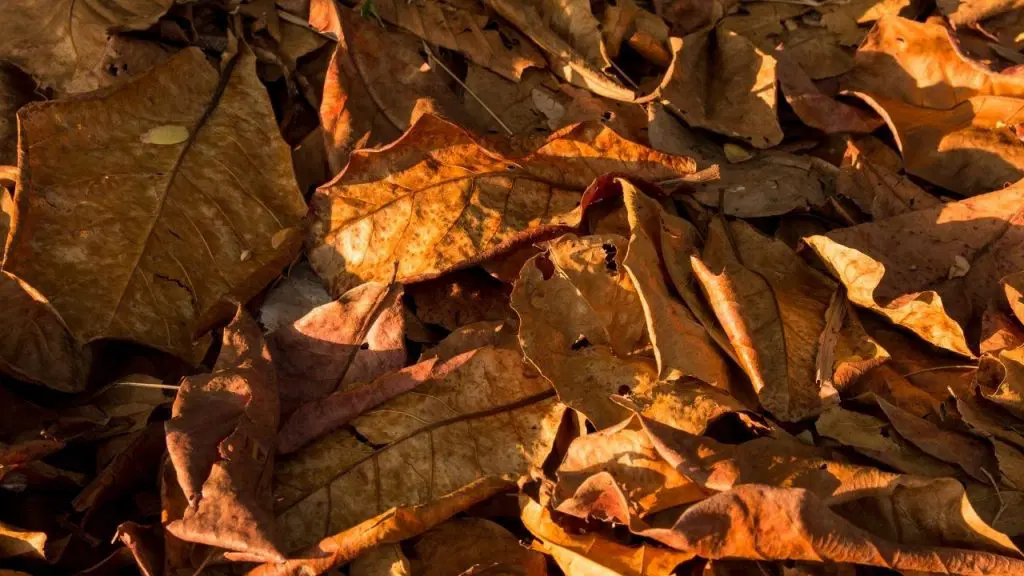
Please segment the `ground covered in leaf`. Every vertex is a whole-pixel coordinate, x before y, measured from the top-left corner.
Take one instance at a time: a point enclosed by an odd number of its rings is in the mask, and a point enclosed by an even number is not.
[[[463,574],[703,576],[1024,575],[1024,16],[1018,0],[15,0],[0,4],[0,576],[64,574],[446,576]]]

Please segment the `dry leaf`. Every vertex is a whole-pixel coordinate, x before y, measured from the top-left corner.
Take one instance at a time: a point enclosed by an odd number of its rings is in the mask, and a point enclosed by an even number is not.
[[[1003,350],[995,358],[989,357],[983,359],[982,369],[987,364],[994,363],[1000,368],[997,381],[994,382],[995,386],[982,386],[982,390],[987,398],[1007,409],[1019,418],[1024,418],[1024,346],[1010,350]]]
[[[793,109],[802,122],[827,134],[840,133],[869,133],[885,124],[882,120],[870,112],[844,103],[822,93],[799,64],[784,51],[777,51],[774,56],[778,59],[777,72],[778,83],[787,102]]]
[[[510,480],[492,476],[485,476],[454,491],[418,505],[397,506],[326,538],[305,552],[302,558],[288,560],[281,563],[266,563],[248,572],[247,576],[302,576],[323,574],[335,567],[349,562],[365,551],[382,544],[395,543],[423,533],[473,505],[515,486]]]
[[[597,177],[609,172],[621,172],[654,181],[677,177],[696,170],[690,158],[659,153],[625,140],[601,125],[585,124],[568,127],[554,134],[535,151],[523,157],[507,159],[478,145],[463,129],[427,114],[396,142],[378,151],[358,151],[341,175],[317,191],[312,201],[314,216],[308,254],[312,265],[336,294],[368,280],[407,282],[432,278],[450,270],[468,266],[507,251],[517,245],[576,225],[593,195],[580,196]]]
[[[667,576],[673,573],[677,566],[693,556],[679,553],[645,543],[630,545],[622,544],[598,532],[579,534],[561,527],[552,518],[550,512],[540,504],[523,496],[521,500],[521,520],[537,540],[533,547],[551,556],[567,576]]]
[[[675,300],[669,291],[670,277],[663,272],[662,237],[664,216],[661,206],[654,200],[643,194],[627,181],[620,180],[632,234],[622,264],[628,272],[642,304],[648,334],[654,349],[660,380],[675,379],[681,376],[691,376],[725,389],[729,388],[728,370],[725,358],[713,339],[681,301]]]
[[[283,278],[269,290],[259,310],[259,321],[267,332],[274,332],[297,321],[316,307],[329,303],[332,299],[323,283],[307,263],[303,262],[288,269]]]
[[[631,354],[642,348],[646,340],[646,326],[639,296],[622,264],[626,249],[626,239],[612,235],[578,237],[567,235],[551,242],[547,253],[530,259],[524,266],[511,296],[512,304],[520,319],[519,339],[524,354],[553,385],[563,403],[581,412],[599,429],[615,424],[628,414],[623,408],[609,399],[611,395],[646,391],[658,377],[652,362]]]
[[[508,0],[485,0],[486,5],[512,24],[546,52],[551,69],[560,77],[570,83],[587,89],[600,96],[629,103],[636,99],[635,93],[604,74],[602,70],[608,60],[594,61],[594,45],[601,42],[600,32],[588,6],[578,0],[531,0],[527,2]],[[576,47],[582,47],[589,52],[584,54],[577,51]],[[560,32],[553,31],[549,24],[560,28]],[[604,49],[598,48],[598,55]]]
[[[825,325],[825,312],[834,290],[833,283],[810,268],[781,241],[767,239],[750,226],[738,221],[726,225],[717,219],[712,222],[702,259],[691,258],[695,271],[747,374],[751,380],[763,406],[776,417],[788,421],[796,421],[816,415],[838,400],[838,392],[831,386],[818,386],[815,375],[817,341]],[[833,367],[838,375],[842,364],[851,364],[853,376],[883,361],[888,355],[865,334],[858,324],[847,322],[839,337],[840,349]],[[844,378],[835,378],[838,387],[845,385]]]
[[[927,454],[909,443],[892,429],[891,425],[879,418],[835,407],[823,413],[814,424],[817,432],[901,472],[923,476],[939,477],[957,475],[957,469]]]
[[[16,200],[18,208],[3,269],[23,279],[45,296],[80,342],[109,338],[133,340],[191,359],[194,339],[231,313],[231,300],[244,301],[263,288],[298,249],[305,206],[291,170],[290,151],[279,135],[266,92],[255,76],[255,58],[244,49],[220,77],[198,49],[186,49],[166,63],[113,90],[27,106],[19,114],[21,172]]]
[[[743,140],[756,148],[769,148],[779,143],[783,136],[777,117],[776,59],[755,47],[744,37],[724,29],[712,29],[694,33],[682,39],[671,38],[673,60],[661,84],[655,92],[644,97],[645,101],[659,101],[684,119],[690,126],[699,127]]]
[[[3,64],[0,68],[0,165],[14,165],[17,160],[17,129],[16,112],[24,105],[35,99],[32,82],[19,70],[13,66]],[[6,235],[0,227],[0,237],[6,238]],[[0,257],[2,257],[2,249],[0,249]]]
[[[285,558],[276,542],[270,510],[270,487],[279,415],[278,393],[270,355],[255,322],[239,307],[232,323],[225,328],[221,352],[212,373],[183,379],[174,403],[171,419],[165,423],[167,448],[180,487],[188,503],[181,518],[172,518],[166,529],[177,538],[239,552],[249,557],[281,562]]]
[[[492,20],[482,9],[478,9],[473,3],[448,0],[373,0],[373,7],[381,18],[406,30],[432,44],[462,53],[469,60],[511,81],[520,81],[528,68],[545,68],[546,64],[543,56],[531,43],[514,29],[499,21]]]
[[[44,298],[29,285],[12,275],[2,271],[0,275],[0,309],[4,310],[0,320],[0,370],[21,380],[47,386],[63,392],[75,392],[85,388],[89,363],[87,353],[80,350],[72,335],[57,314]]]
[[[874,535],[856,526],[833,512],[812,492],[796,488],[778,488],[756,485],[744,485],[711,497],[687,509],[670,529],[648,529],[644,534],[675,549],[706,558],[736,558],[844,562],[894,569],[900,571],[913,570],[965,575],[1010,575],[1024,569],[1024,561],[990,552],[919,545],[902,545]]]
[[[964,332],[974,318],[979,318],[989,301],[999,293],[999,279],[1022,267],[1021,212],[1024,184],[988,194],[898,216],[886,220],[834,231],[822,236],[812,236],[806,240],[844,285],[852,302],[882,314],[892,322],[910,330],[934,345],[967,356],[974,356]],[[950,278],[949,271],[958,257],[967,261],[971,269],[963,278]]]
[[[706,206],[719,208],[728,215],[744,218],[774,216],[796,211],[809,211],[826,204],[828,197],[832,195],[835,168],[817,159],[783,153],[763,153],[758,158],[738,164],[722,165],[719,179],[694,185],[693,197]],[[719,205],[724,199],[724,206]]]
[[[287,551],[311,544],[330,533],[343,531],[394,506],[427,504],[437,498],[485,477],[520,474],[546,458],[565,409],[553,400],[549,384],[523,364],[520,352],[493,348],[483,348],[459,355],[436,366],[428,381],[351,422],[361,441],[345,429],[336,431],[277,464],[275,472],[275,508]],[[330,502],[346,502],[345,506],[332,506]]]
[[[32,74],[42,85],[51,86],[64,93],[86,92],[102,86],[103,71],[101,67],[110,32],[145,29],[151,25],[172,6],[173,0],[90,0],[79,3],[75,0],[61,0],[56,3],[45,0],[25,0],[0,6],[0,22],[4,22],[4,32],[0,41],[0,59],[9,61]],[[52,16],[43,23],[39,19],[46,15]]]
[[[939,200],[922,189],[907,177],[899,174],[903,167],[902,161],[897,154],[873,136],[867,136],[861,139],[848,141],[836,185],[836,192],[854,201],[861,210],[879,220],[922,209],[931,208],[941,204]]]
[[[315,307],[300,318],[268,335],[267,340],[274,359],[283,412],[289,413],[302,404],[319,400],[334,392],[350,389],[354,386],[372,381],[379,376],[402,367],[406,360],[404,337],[405,327],[401,304],[402,288],[368,282],[345,293],[338,300]]]
[[[708,495],[707,491],[695,484],[661,459],[647,435],[635,419],[631,418],[615,426],[577,438],[570,445],[558,469],[554,494],[559,511],[571,513],[569,509],[580,506],[570,500],[585,500],[585,484],[592,475],[601,472],[611,474],[629,501],[635,504],[637,514],[642,517],[673,507],[701,500]]]
[[[498,524],[481,518],[462,518],[448,521],[425,533],[413,546],[415,557],[412,566],[415,574],[425,576],[442,576],[478,572],[482,571],[515,574],[526,576],[547,576],[547,570],[543,556],[520,545],[519,539]]]
[[[466,111],[478,125],[489,127],[491,133],[498,134],[507,129],[514,135],[525,137],[542,134],[565,124],[552,124],[551,119],[560,121],[566,112],[559,95],[557,83],[552,75],[546,72],[527,70],[519,82],[513,82],[478,65],[469,64],[465,80],[466,90],[477,96],[479,101],[468,94],[463,98]],[[495,120],[493,115],[497,115],[504,127]]]
[[[23,530],[13,526],[0,522],[0,558],[12,558],[26,555],[41,559],[46,559],[45,547],[47,542],[47,534],[42,532]]]
[[[431,377],[437,359],[428,359],[414,365],[380,377],[363,385],[327,395],[308,402],[298,407],[284,423],[279,433],[278,453],[283,454],[294,452],[314,439],[346,424],[362,414],[401,394],[411,391]]]
[[[456,99],[443,78],[423,53],[422,41],[408,34],[389,31],[347,9],[339,8],[340,32],[338,44],[327,72],[320,109],[328,160],[332,173],[337,173],[345,167],[353,150],[366,147],[373,147],[392,141],[404,132],[424,113],[458,114],[451,104]]]
[[[408,288],[414,307],[416,315],[422,322],[443,327],[445,330],[452,331],[463,325],[484,321],[495,321],[504,320],[510,316],[508,289],[479,268],[451,273],[442,278],[413,285]]]

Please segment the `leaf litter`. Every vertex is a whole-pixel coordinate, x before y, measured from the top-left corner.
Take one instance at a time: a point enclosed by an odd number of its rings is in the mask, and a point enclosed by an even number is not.
[[[772,0],[68,0],[7,2],[0,9],[0,574],[322,575],[725,575],[1024,574],[1024,74],[1024,5],[1018,2],[877,0],[782,2]]]

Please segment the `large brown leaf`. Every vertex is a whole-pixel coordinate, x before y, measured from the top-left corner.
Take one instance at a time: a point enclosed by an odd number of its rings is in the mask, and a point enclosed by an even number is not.
[[[424,113],[459,114],[451,104],[456,101],[444,78],[424,58],[421,40],[401,32],[390,32],[347,9],[339,8],[340,32],[337,47],[327,72],[320,109],[329,166],[334,174],[344,169],[352,151],[357,148],[374,147],[394,140]]]
[[[21,380],[43,385],[65,392],[75,392],[85,388],[89,354],[81,350],[59,316],[39,293],[14,276],[2,271],[0,275],[0,308],[4,311],[0,316],[0,370]]]
[[[780,143],[783,135],[777,116],[776,59],[763,52],[742,36],[726,29],[718,28],[696,32],[681,39],[671,38],[673,59],[663,81],[656,91],[644,97],[645,101],[657,100],[678,114],[690,125],[744,140],[756,148],[767,148]]]
[[[808,266],[781,241],[767,238],[741,220],[725,224],[720,218],[712,221],[702,259],[692,258],[694,269],[707,295],[764,407],[779,419],[794,421],[814,416],[838,401],[838,393],[830,383],[817,381],[815,369],[818,339],[825,327],[825,314],[835,288],[831,281]],[[864,333],[855,317],[847,318],[838,336],[836,354],[828,380],[837,380],[841,386],[864,370],[885,360],[887,353]]]
[[[1000,295],[1000,279],[1024,266],[1024,183],[1000,191],[845,229],[805,239],[846,287],[850,301],[879,313],[894,323],[910,330],[935,346],[971,357],[974,342],[969,343],[965,335],[974,321],[979,318],[989,302]]]
[[[543,555],[520,545],[520,540],[499,524],[480,518],[464,518],[449,521],[431,530],[418,539],[414,545],[415,559],[412,564],[413,573],[424,576],[441,576],[486,570],[525,576],[546,576],[548,572]]]
[[[338,430],[276,464],[274,502],[287,551],[311,545],[331,533],[343,531],[394,506],[422,505],[483,478],[522,474],[546,458],[565,409],[554,400],[548,383],[524,364],[518,351],[483,347],[436,364],[429,381],[354,420],[351,424],[361,440],[346,429]]]
[[[512,81],[519,81],[528,68],[545,68],[546,63],[542,54],[525,38],[513,28],[489,18],[487,14],[474,3],[445,0],[374,0],[373,6],[379,16],[385,20],[398,26],[435,45],[460,52],[468,59]]]
[[[17,128],[16,113],[22,106],[35,99],[32,82],[28,79],[15,67],[8,65],[0,65],[0,165],[12,165],[16,163],[17,136]],[[6,238],[6,234],[0,228],[0,237]],[[0,248],[0,259],[2,259],[2,248]]]
[[[279,412],[277,388],[269,352],[254,321],[239,307],[233,322],[224,329],[222,348],[213,373],[185,378],[182,382],[172,410],[172,418],[165,423],[167,448],[180,487],[188,503],[181,518],[169,518],[168,531],[182,540],[210,545],[242,553],[245,557],[279,561],[284,559],[273,532],[273,517],[270,512],[271,478],[273,470]]]
[[[266,91],[255,75],[255,57],[244,48],[219,76],[198,49],[186,49],[164,64],[112,90],[27,106],[19,113],[20,167],[16,216],[3,269],[27,281],[48,299],[79,342],[108,338],[133,340],[191,359],[193,339],[230,315],[234,301],[244,301],[262,289],[292,257],[299,245],[305,206],[292,174],[289,148],[280,137]]]
[[[424,115],[401,139],[378,151],[361,150],[353,154],[349,165],[335,180],[317,190],[312,201],[314,220],[309,240],[309,258],[315,270],[326,279],[335,295],[368,280],[409,282],[431,278],[457,267],[465,267],[509,250],[515,245],[577,225],[589,197],[581,195],[597,177],[609,172],[622,172],[655,181],[678,177],[695,171],[695,163],[690,158],[659,153],[628,141],[598,124],[579,124],[556,132],[531,154],[509,159],[478,144],[465,130],[431,115]]]
[[[551,69],[559,76],[570,83],[587,89],[598,95],[615,100],[630,102],[636,100],[636,93],[604,74],[602,68],[608,64],[606,59],[594,60],[594,53],[601,54],[600,44],[602,40],[600,32],[586,2],[575,0],[558,1],[552,0],[485,0],[486,4],[502,17],[507,20],[547,53]],[[576,47],[585,49],[588,53],[581,53]]]
[[[646,327],[640,298],[622,264],[627,244],[623,237],[615,235],[597,235],[582,237],[566,235],[551,242],[546,253],[532,258],[523,266],[511,297],[513,307],[520,319],[519,339],[524,355],[552,383],[562,402],[579,411],[600,429],[616,424],[628,414],[622,407],[610,400],[611,395],[647,391],[658,376],[652,361],[632,355],[646,344]]]
[[[0,8],[0,39],[0,60],[7,60],[26,70],[44,84],[65,93],[84,92],[100,87],[103,76],[101,66],[110,32],[117,30],[141,30],[151,25],[172,6],[174,0],[25,0],[16,2],[6,2]]]

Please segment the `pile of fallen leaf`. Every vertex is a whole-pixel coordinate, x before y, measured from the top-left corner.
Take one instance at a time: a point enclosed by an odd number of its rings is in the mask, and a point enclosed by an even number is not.
[[[1024,3],[1019,0],[40,0],[0,0],[0,455],[0,576],[64,574],[446,576],[457,574],[787,576],[1024,575],[1024,66]]]

